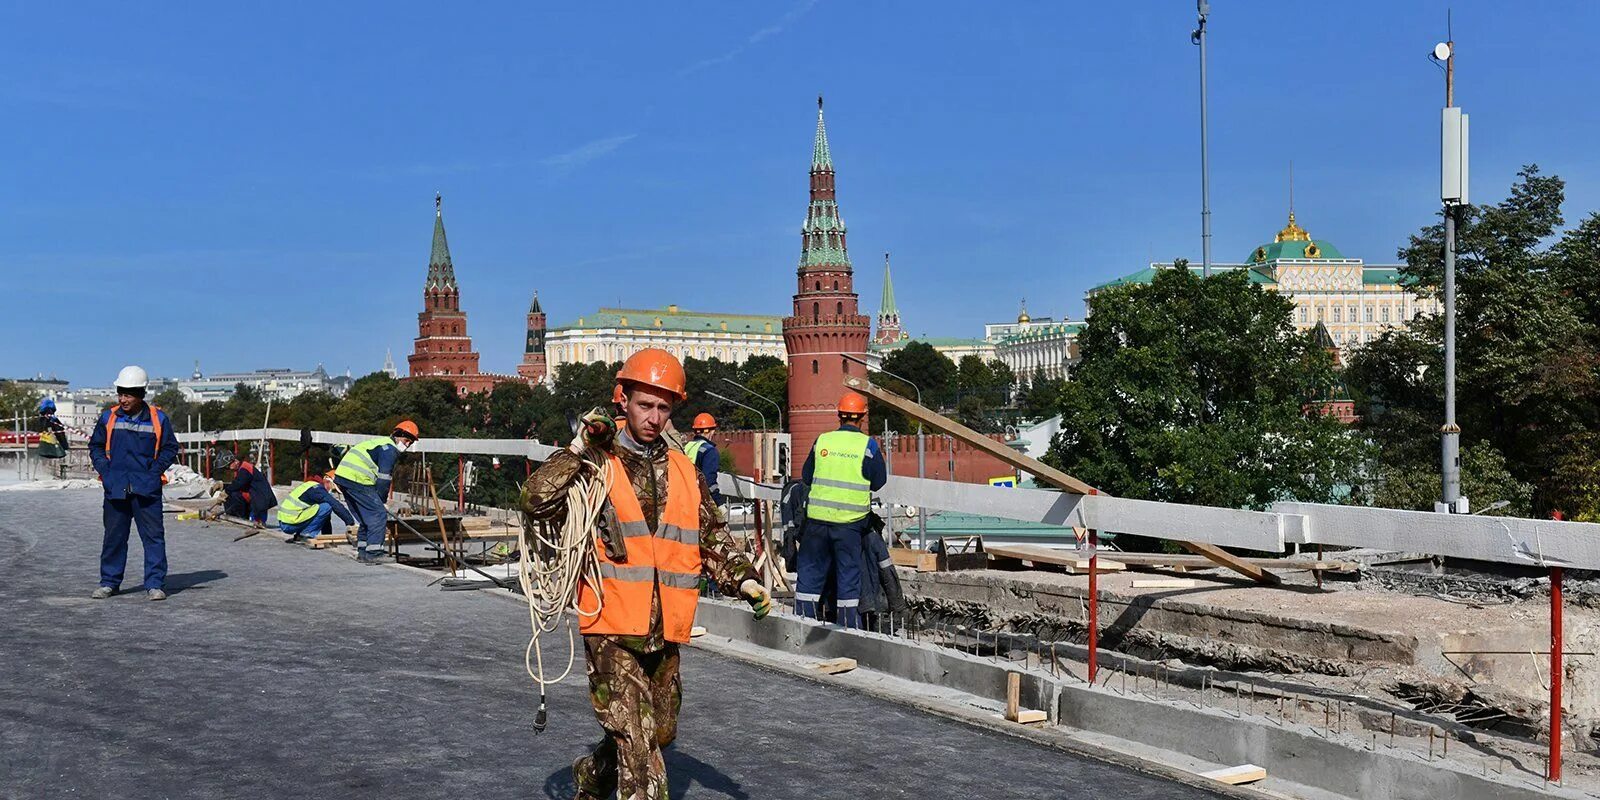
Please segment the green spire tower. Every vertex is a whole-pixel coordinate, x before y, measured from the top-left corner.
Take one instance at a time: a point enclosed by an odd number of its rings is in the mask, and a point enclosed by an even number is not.
[[[876,318],[878,331],[874,341],[879,344],[892,344],[903,337],[900,317],[895,301],[890,269],[890,254],[885,251],[883,285],[879,310]]]

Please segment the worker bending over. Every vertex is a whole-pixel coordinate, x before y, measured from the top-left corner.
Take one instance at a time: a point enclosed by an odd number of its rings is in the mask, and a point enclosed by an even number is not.
[[[708,437],[717,431],[717,423],[713,416],[707,413],[700,413],[694,419],[691,426],[695,436],[684,446],[684,453],[704,478],[713,502],[718,507],[724,506],[725,502],[718,486],[718,473],[720,465],[720,455],[716,446]]]
[[[148,383],[147,373],[138,366],[126,366],[119,372],[116,382],[117,404],[103,412],[89,439],[89,456],[104,488],[103,514],[104,532],[101,554],[100,584],[90,596],[95,599],[108,598],[119,590],[126,564],[128,540],[132,526],[136,522],[144,553],[144,588],[150,601],[165,600],[164,584],[168,568],[165,548],[162,494],[165,472],[181,452],[175,432],[165,412],[144,402]]]
[[[229,459],[229,468],[235,471],[235,477],[225,488],[228,497],[225,514],[246,518],[257,528],[264,526],[268,511],[277,506],[276,497],[266,476],[247,456],[240,456],[236,453]]]
[[[662,439],[673,405],[686,399],[684,370],[675,357],[652,347],[630,356],[616,377],[624,395],[620,428],[609,414],[597,408],[583,418],[583,427],[569,449],[555,453],[526,481],[520,502],[528,521],[561,525],[566,516],[567,490],[582,471],[607,470],[611,490],[593,538],[599,561],[602,598],[586,583],[579,588],[579,607],[587,611],[601,604],[597,615],[580,617],[592,702],[605,736],[591,754],[578,759],[573,767],[578,800],[598,800],[614,793],[626,800],[663,800],[669,793],[661,749],[675,739],[682,689],[679,674],[679,646],[690,641],[702,571],[727,595],[743,594],[760,619],[770,610],[770,598],[721,520],[702,475],[682,453],[667,446]]]
[[[278,508],[279,531],[293,535],[287,542],[297,544],[305,544],[320,534],[331,531],[330,516],[336,514],[348,527],[356,524],[355,516],[326,489],[333,478],[332,472],[310,478],[293,489]]]
[[[799,542],[796,596],[796,612],[821,619],[820,601],[831,573],[839,623],[849,627],[861,627],[859,608],[863,570],[877,567],[863,562],[864,538],[870,533],[871,493],[882,488],[887,479],[887,468],[877,441],[862,432],[860,425],[868,409],[864,396],[848,391],[838,402],[839,429],[819,435],[803,467],[802,480],[808,487],[805,525]]]
[[[359,521],[361,530],[358,542],[358,560],[364,564],[376,564],[388,559],[384,552],[388,517],[387,503],[390,495],[393,470],[401,454],[414,445],[420,436],[419,428],[411,420],[404,420],[395,427],[390,436],[371,438],[352,446],[345,454],[335,469],[335,483],[350,502]]]

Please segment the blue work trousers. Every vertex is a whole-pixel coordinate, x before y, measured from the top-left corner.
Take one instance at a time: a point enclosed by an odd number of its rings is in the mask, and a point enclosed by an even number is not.
[[[143,548],[145,589],[163,589],[168,567],[164,539],[163,503],[160,496],[152,497],[130,494],[123,499],[106,498],[103,502],[104,539],[102,544],[100,585],[114,589],[119,589],[124,577],[131,528],[136,522]]]
[[[357,550],[377,555],[384,552],[387,521],[387,511],[382,497],[375,487],[341,484],[352,511],[359,521],[362,528]]]
[[[279,530],[284,533],[302,535],[308,537],[315,537],[323,532],[332,514],[332,504],[324,502],[319,504],[313,517],[303,522],[297,523],[280,523]]]
[[[864,565],[864,538],[869,531],[868,519],[848,523],[835,523],[807,520],[799,545],[797,560],[796,610],[798,614],[821,619],[821,601],[832,577],[832,595],[837,611],[837,620],[842,626],[859,628],[862,624],[859,609]]]

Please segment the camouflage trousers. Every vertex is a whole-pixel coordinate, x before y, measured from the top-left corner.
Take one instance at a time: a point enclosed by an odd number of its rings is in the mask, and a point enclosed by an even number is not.
[[[666,800],[669,792],[662,748],[674,741],[682,695],[678,644],[668,643],[659,651],[642,654],[628,649],[610,636],[584,635],[591,702],[606,735],[590,755],[580,758],[572,767],[579,800],[605,800],[616,790],[619,800]]]

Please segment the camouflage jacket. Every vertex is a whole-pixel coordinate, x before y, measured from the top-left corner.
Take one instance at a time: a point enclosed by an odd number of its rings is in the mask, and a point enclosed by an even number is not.
[[[735,596],[744,580],[758,577],[751,563],[727,529],[702,476],[695,470],[701,500],[699,510],[701,555],[704,573],[726,595]],[[668,476],[668,447],[660,442],[650,445],[636,443],[621,426],[611,449],[624,466],[651,531],[655,532],[659,519],[659,511],[666,503]],[[521,492],[520,507],[527,525],[539,522],[558,524],[565,518],[567,491],[582,467],[582,459],[566,450],[554,454],[529,477]],[[660,650],[665,644],[658,596],[653,598],[650,633],[645,637],[611,636],[629,650],[644,653]]]

